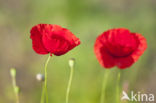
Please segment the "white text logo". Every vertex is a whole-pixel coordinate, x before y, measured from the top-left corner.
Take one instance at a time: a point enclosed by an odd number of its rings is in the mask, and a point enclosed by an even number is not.
[[[148,94],[139,92],[135,93],[132,91],[131,90],[129,97],[128,95],[124,90],[122,93],[123,95],[121,99],[122,100],[135,101],[140,101],[144,102],[142,101],[150,102],[154,101],[154,94]]]

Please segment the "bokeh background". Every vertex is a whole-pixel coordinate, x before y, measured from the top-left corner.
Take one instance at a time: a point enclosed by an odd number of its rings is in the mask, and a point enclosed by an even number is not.
[[[64,55],[59,57],[53,56],[48,66],[48,81],[49,103],[61,103],[65,102],[65,96],[69,72],[68,60],[71,58],[76,58],[76,64],[70,98],[70,103],[99,103],[100,99],[101,87],[103,74],[105,71],[99,64],[93,52],[93,47],[96,37],[104,31],[111,28],[124,27],[129,29],[133,32],[140,32],[147,40],[148,48],[139,61],[130,68],[121,71],[121,83],[122,87],[127,89],[128,93],[132,90],[136,92],[149,93],[156,94],[156,80],[155,82],[156,74],[156,37],[156,0],[0,0],[0,103],[14,103],[14,95],[13,93],[11,79],[9,71],[11,67],[15,67],[17,70],[17,84],[21,87],[20,99],[21,103],[39,103],[41,92],[41,83],[36,80],[36,74],[43,72],[44,64],[48,56],[49,55],[38,55],[33,51],[29,32],[32,26],[40,23],[57,24],[70,29],[75,35],[81,39],[81,45]],[[108,80],[106,91],[106,103],[115,103],[115,92],[118,68],[110,69],[111,73]]]

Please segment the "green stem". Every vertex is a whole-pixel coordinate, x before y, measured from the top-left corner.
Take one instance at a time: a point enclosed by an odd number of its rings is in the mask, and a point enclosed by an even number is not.
[[[107,94],[105,94],[106,90],[105,92],[107,82],[108,78],[107,80],[109,73],[110,70],[105,70],[105,72],[103,74],[103,79],[102,88],[101,95],[101,99],[100,103],[104,103],[105,99],[105,95]]]
[[[70,102],[69,101],[69,94],[71,86],[73,76],[73,72],[74,68],[73,66],[71,67],[70,68],[70,75],[67,88],[66,95],[66,103]]]
[[[119,71],[117,76],[117,80],[116,93],[116,103],[120,103],[120,71]]]
[[[41,99],[40,103],[44,103],[45,91],[44,85],[42,83],[42,92]]]
[[[44,86],[43,84],[42,92],[41,99],[40,103],[44,103],[44,99],[46,96],[46,103],[48,103],[48,98],[47,85],[47,66],[50,60],[51,56],[50,54],[48,58],[46,61],[44,69],[45,77]]]
[[[16,75],[12,76],[12,83],[15,95],[16,99],[16,103],[19,103],[19,88],[16,84]]]

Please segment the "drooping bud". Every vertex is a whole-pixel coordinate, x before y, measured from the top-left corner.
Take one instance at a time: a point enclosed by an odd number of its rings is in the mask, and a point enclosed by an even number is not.
[[[43,81],[42,82],[45,80],[45,76],[42,74],[40,73],[36,75],[36,79],[39,81]]]
[[[73,58],[69,59],[69,65],[70,67],[74,67],[75,61],[75,60],[76,59]]]

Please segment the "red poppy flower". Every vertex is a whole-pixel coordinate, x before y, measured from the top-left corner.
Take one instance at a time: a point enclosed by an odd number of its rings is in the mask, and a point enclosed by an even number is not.
[[[139,58],[143,53],[147,47],[146,40],[141,34],[137,33],[131,33],[128,29],[122,28],[118,28],[116,29],[112,29],[107,31],[103,33],[99,36],[97,38],[94,47],[94,51],[99,62],[103,67],[107,68],[111,68],[115,66],[116,66],[121,69],[123,69],[129,67],[139,59]]]
[[[58,25],[46,24],[39,24],[33,27],[32,28],[30,32],[31,34],[30,38],[32,39],[32,46],[35,52],[39,54],[49,54],[47,53],[53,54],[57,56],[63,55],[63,54],[67,53],[67,52],[80,44],[80,42],[79,38],[78,38],[71,32],[69,30]]]

